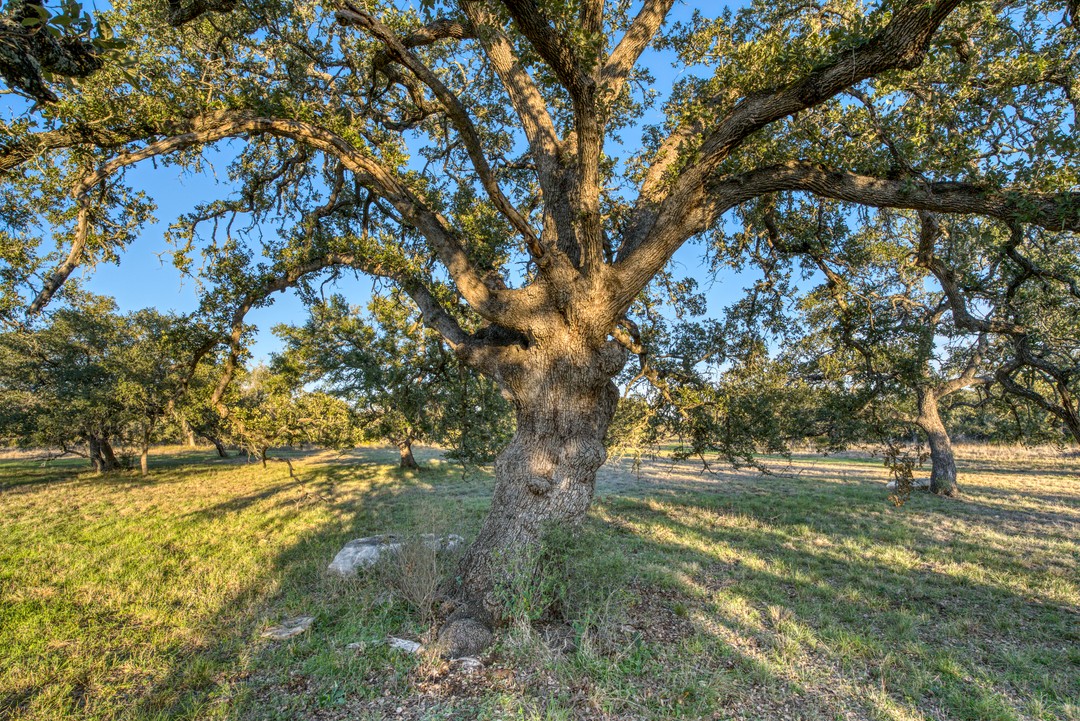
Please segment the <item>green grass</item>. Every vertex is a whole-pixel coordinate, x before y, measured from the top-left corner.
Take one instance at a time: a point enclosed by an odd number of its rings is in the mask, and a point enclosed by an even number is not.
[[[555,600],[577,643],[567,656],[549,652],[541,639],[547,616],[534,628],[518,623],[502,631],[480,674],[466,675],[435,659],[404,656],[381,643],[387,635],[421,638],[426,631],[402,600],[388,595],[373,576],[344,581],[325,574],[327,564],[345,540],[395,530],[475,533],[488,502],[490,476],[463,474],[432,451],[420,453],[424,472],[399,472],[392,451],[364,449],[348,455],[296,454],[297,480],[280,463],[264,468],[193,451],[157,455],[147,480],[127,473],[95,478],[75,462],[0,461],[0,719],[384,719],[669,719],[1080,719],[1080,460],[1060,457],[1024,465],[975,455],[960,462],[963,498],[951,501],[918,494],[899,510],[887,502],[880,466],[797,456],[784,478],[744,473],[699,474],[690,464],[646,463],[640,475],[609,467],[601,473],[597,502],[584,531],[560,540],[546,558],[545,600]],[[316,618],[307,634],[280,643],[260,638],[258,632],[290,615]]]

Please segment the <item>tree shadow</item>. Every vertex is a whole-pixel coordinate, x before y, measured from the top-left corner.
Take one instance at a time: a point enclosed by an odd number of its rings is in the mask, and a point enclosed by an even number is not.
[[[279,466],[226,485],[239,471],[206,475],[212,463],[177,467],[158,480],[163,500],[191,492],[193,507],[172,510],[168,520],[187,534],[257,558],[246,568],[216,570],[204,585],[225,588],[196,611],[169,617],[169,594],[146,601],[158,610],[157,624],[186,626],[185,634],[139,637],[165,661],[159,672],[136,681],[124,677],[106,700],[99,685],[71,683],[68,713],[94,717],[123,704],[119,718],[254,719],[374,718],[400,717],[473,717],[510,703],[523,713],[581,718],[919,718],[1002,719],[1028,715],[1025,705],[1043,698],[1051,715],[1080,690],[1068,674],[1080,660],[1062,645],[1078,643],[1069,591],[1051,582],[1066,573],[1069,548],[1044,537],[1029,539],[1029,568],[1007,542],[1011,527],[966,504],[920,496],[901,509],[889,507],[877,481],[737,477],[708,486],[626,488],[601,496],[589,522],[604,552],[624,566],[635,602],[624,609],[599,610],[578,628],[593,635],[604,614],[630,613],[635,629],[605,653],[584,649],[561,661],[542,660],[509,681],[495,673],[509,663],[506,650],[497,651],[487,670],[467,681],[450,671],[432,681],[417,670],[425,663],[390,650],[381,641],[389,634],[416,637],[426,630],[372,578],[341,579],[326,574],[326,566],[347,540],[376,533],[422,528],[433,507],[453,531],[469,535],[480,523],[489,486],[485,478],[460,478],[430,451],[428,472],[403,472],[368,461],[393,461],[396,454],[359,452],[353,456],[308,454],[294,479]],[[316,617],[310,631],[284,642],[259,638],[260,630],[298,614]],[[178,535],[141,563],[153,564],[201,552]],[[5,692],[6,709],[31,709],[47,680]],[[100,632],[129,633],[147,621],[132,611],[97,625]],[[106,648],[119,668],[137,664],[143,650]],[[177,584],[190,567],[182,559],[163,581]],[[1051,521],[1037,516],[1028,521],[1038,533]],[[658,633],[666,623],[678,633]]]

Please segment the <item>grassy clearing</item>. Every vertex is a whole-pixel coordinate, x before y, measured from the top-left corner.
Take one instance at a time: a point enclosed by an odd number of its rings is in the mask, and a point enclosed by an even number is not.
[[[524,615],[539,616],[536,626],[518,624],[504,631],[480,674],[466,675],[435,659],[401,655],[381,643],[388,634],[420,639],[426,628],[373,576],[344,581],[324,574],[325,565],[349,538],[387,531],[475,532],[487,503],[490,477],[463,474],[432,452],[420,453],[425,472],[398,472],[392,451],[366,449],[341,457],[324,452],[297,457],[298,481],[279,463],[267,469],[194,451],[160,456],[149,480],[126,474],[95,479],[71,461],[42,468],[23,458],[0,462],[0,719],[382,719],[740,718],[745,719],[1080,719],[1080,458],[1062,456],[1027,459],[961,450],[961,500],[916,496],[901,510],[887,504],[881,467],[848,459],[795,458],[784,478],[733,472],[704,476],[689,464],[645,463],[640,474],[612,466],[601,471],[598,502],[583,532],[562,540],[548,554],[549,575],[540,589],[512,589]],[[309,633],[281,643],[259,638],[259,630],[301,613],[317,618]],[[576,650],[562,654],[549,648],[551,629],[573,638]],[[551,599],[562,604],[562,626],[535,610]]]

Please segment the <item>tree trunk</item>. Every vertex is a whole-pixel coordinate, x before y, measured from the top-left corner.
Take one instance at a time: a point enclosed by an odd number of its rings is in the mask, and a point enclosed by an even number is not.
[[[96,473],[105,473],[120,469],[120,464],[115,455],[111,446],[105,437],[94,434],[88,436],[89,453],[90,459]]]
[[[458,575],[461,584],[456,595],[467,605],[469,617],[490,625],[504,620],[505,614],[497,594],[492,593],[496,580],[503,581],[514,575],[532,577],[528,549],[535,546],[552,525],[577,523],[584,519],[593,497],[596,472],[607,458],[603,440],[618,402],[618,391],[611,379],[625,361],[625,354],[586,349],[574,356],[567,344],[551,344],[560,351],[554,356],[535,349],[521,355],[526,357],[500,373],[500,385],[514,403],[517,425],[513,438],[495,462],[495,484],[491,508],[478,535],[462,559]]]
[[[105,468],[105,461],[101,451],[101,444],[99,438],[92,434],[88,436],[88,456],[96,474],[100,474],[104,472]]]
[[[116,457],[112,447],[107,438],[102,437],[100,441],[102,455],[104,459],[106,472],[113,471],[118,469],[122,466]]]
[[[418,470],[420,468],[414,457],[412,449],[411,439],[405,438],[394,442],[399,451],[399,468],[403,469]]]
[[[148,428],[143,430],[140,457],[140,472],[142,477],[146,477],[148,474],[148,452],[150,441],[150,431]]]
[[[956,465],[950,438],[940,416],[936,396],[930,389],[919,390],[919,414],[918,425],[927,435],[930,448],[931,466],[930,491],[936,495],[953,496],[958,494]]]
[[[186,418],[180,417],[180,426],[186,447],[191,448],[195,448],[197,444],[196,441],[196,435],[194,430],[189,423]]]
[[[227,458],[228,456],[227,450],[221,440],[215,437],[208,437],[214,446],[217,454],[219,458]]]

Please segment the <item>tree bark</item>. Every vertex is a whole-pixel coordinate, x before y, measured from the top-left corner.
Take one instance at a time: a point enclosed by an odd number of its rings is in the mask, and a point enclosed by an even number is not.
[[[105,468],[105,461],[102,455],[101,448],[101,444],[99,438],[92,434],[88,436],[88,456],[96,474],[100,474],[104,472]]]
[[[208,437],[208,438],[214,446],[216,451],[219,458],[227,458],[228,456],[227,450],[221,440],[215,437]]]
[[[119,469],[122,466],[116,457],[112,447],[108,439],[103,436],[100,440],[101,453],[104,459],[104,470],[107,472]]]
[[[148,474],[148,451],[150,443],[150,432],[149,428],[144,428],[141,441],[140,466],[140,473],[142,477],[146,477]]]
[[[196,441],[196,435],[194,430],[189,423],[186,418],[180,417],[180,426],[186,447],[191,448],[195,448],[197,444]]]
[[[119,469],[120,465],[107,438],[94,434],[88,434],[89,457],[96,473],[106,473]]]
[[[419,466],[413,455],[411,439],[407,438],[394,441],[399,451],[399,468],[404,469],[419,470]]]
[[[586,350],[573,353],[563,344],[552,343],[560,351],[553,354],[530,350],[521,362],[502,368],[497,378],[513,403],[518,426],[512,440],[495,461],[495,485],[491,508],[478,535],[462,559],[458,575],[460,582],[456,595],[468,605],[470,617],[490,626],[505,619],[505,611],[494,591],[496,581],[504,581],[514,575],[533,576],[528,549],[536,547],[545,532],[554,525],[573,524],[583,521],[593,497],[596,472],[608,457],[603,442],[620,394],[611,380],[626,358],[619,352],[617,363],[599,351]]]
[[[956,464],[950,438],[940,416],[937,396],[930,389],[920,389],[918,396],[919,410],[918,425],[927,435],[930,448],[931,466],[930,491],[935,494],[946,496],[956,496],[958,492]]]

